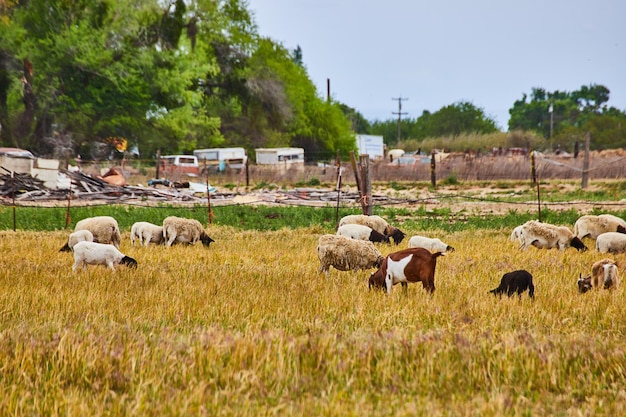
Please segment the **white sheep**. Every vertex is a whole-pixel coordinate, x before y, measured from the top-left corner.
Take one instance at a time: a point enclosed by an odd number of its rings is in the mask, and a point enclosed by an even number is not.
[[[62,247],[60,251],[71,251],[75,245],[79,242],[83,241],[87,241],[92,242],[93,240],[93,234],[88,230],[80,230],[71,233],[68,238],[66,245]]]
[[[163,241],[163,226],[156,225],[148,222],[135,222],[131,228],[131,233],[130,237],[131,241],[131,245],[134,246],[136,239],[140,246],[148,246],[150,242],[157,244],[161,244]]]
[[[596,251],[603,253],[619,253],[626,252],[626,234],[617,232],[607,232],[599,235],[596,240]]]
[[[454,247],[448,245],[437,238],[431,238],[417,235],[410,237],[408,244],[408,248],[423,248],[428,250],[432,252],[443,252],[441,253],[451,252],[455,251]]]
[[[380,242],[389,243],[389,237],[367,226],[358,224],[344,224],[338,228],[336,234],[347,237],[352,239],[368,241],[375,242]]]
[[[626,221],[616,216],[609,214],[602,214],[600,215],[585,215],[580,217],[574,224],[574,234],[580,239],[587,238],[596,239],[601,234],[608,232],[617,232],[626,233]]]
[[[380,267],[385,258],[382,255],[372,242],[352,239],[338,235],[327,234],[321,236],[318,240],[317,252],[320,263],[318,273],[325,272],[327,276],[331,265],[336,269],[342,271],[370,269],[376,267]]]
[[[113,244],[118,250],[121,242],[121,233],[116,219],[110,216],[97,216],[80,220],[75,226],[74,231],[87,230],[91,232],[93,237],[93,242],[108,244]],[[71,250],[67,242],[61,249],[61,251],[69,251]]]
[[[87,265],[105,265],[110,269],[115,270],[114,264],[123,264],[133,268],[137,267],[137,261],[134,259],[125,255],[112,245],[93,242],[82,241],[76,244],[73,249],[75,262],[71,270],[75,271],[80,266],[87,270]]]
[[[520,249],[526,249],[531,245],[541,249],[543,248],[548,249],[557,248],[564,251],[566,248],[573,247],[580,251],[584,251],[588,249],[579,238],[574,235],[570,229],[564,226],[559,226],[531,220],[522,225],[520,243],[521,241]]]
[[[386,236],[393,238],[395,244],[399,245],[406,235],[399,229],[392,226],[385,220],[381,217],[376,215],[347,215],[342,218],[339,223],[339,227],[340,227],[346,224],[359,224],[370,227],[372,229]]]
[[[208,247],[213,240],[206,232],[200,222],[194,219],[190,219],[172,216],[168,216],[163,222],[163,237],[167,246],[170,246],[175,243],[183,243],[194,244],[198,241],[201,241],[203,245]]]

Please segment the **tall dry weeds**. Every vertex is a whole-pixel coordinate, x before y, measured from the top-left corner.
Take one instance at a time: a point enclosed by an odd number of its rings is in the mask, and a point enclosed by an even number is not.
[[[121,249],[140,263],[136,271],[120,267],[115,273],[93,265],[85,272],[71,273],[71,254],[57,252],[66,240],[66,233],[0,232],[0,369],[0,415],[331,415],[625,415],[626,393],[623,383],[626,371],[626,306],[623,289],[578,294],[575,279],[602,255],[595,252],[518,250],[506,230],[462,232],[439,236],[457,250],[438,260],[435,292],[432,297],[418,285],[410,285],[406,295],[397,286],[390,295],[366,289],[369,272],[340,272],[332,269],[328,278],[317,272],[316,244],[320,228],[271,232],[241,232],[225,227],[213,227],[210,235],[217,241],[208,249],[201,246],[131,248],[127,231]],[[527,296],[499,299],[490,294],[504,272],[524,267],[533,274],[537,291],[534,303]],[[625,255],[616,256],[624,275]],[[387,254],[396,247],[379,246]]]

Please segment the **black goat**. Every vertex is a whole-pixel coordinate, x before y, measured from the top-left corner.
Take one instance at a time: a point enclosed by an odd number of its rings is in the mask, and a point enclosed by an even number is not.
[[[528,289],[530,298],[534,298],[534,286],[532,280],[532,276],[527,270],[518,270],[506,273],[502,277],[499,287],[495,288],[489,292],[500,296],[505,292],[509,297],[516,293],[521,297],[521,294]]]

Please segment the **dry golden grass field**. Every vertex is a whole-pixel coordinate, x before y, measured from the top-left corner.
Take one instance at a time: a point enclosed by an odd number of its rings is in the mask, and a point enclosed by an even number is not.
[[[209,232],[216,242],[210,246],[132,247],[126,230],[121,250],[139,261],[136,271],[119,266],[114,273],[100,266],[90,266],[87,271],[72,272],[72,254],[59,252],[68,232],[0,232],[0,416],[88,416],[111,415],[146,416],[188,415],[199,416],[230,415],[417,416],[626,416],[626,306],[624,289],[578,294],[576,282],[579,273],[587,273],[593,261],[606,257],[592,249],[587,252],[530,249],[522,252],[509,238],[510,230],[469,231],[447,234],[432,232],[457,250],[438,259],[434,295],[427,294],[419,284],[410,284],[406,295],[397,285],[390,296],[366,288],[370,271],[340,272],[332,268],[328,277],[318,274],[317,238],[327,230],[316,228],[270,232],[243,231],[213,226]],[[503,272],[524,268],[534,275],[536,298],[496,298],[487,292],[498,285]],[[626,255],[610,256],[619,261],[622,277],[626,276]],[[380,245],[384,255],[398,248]],[[404,230],[410,235],[420,231]]]

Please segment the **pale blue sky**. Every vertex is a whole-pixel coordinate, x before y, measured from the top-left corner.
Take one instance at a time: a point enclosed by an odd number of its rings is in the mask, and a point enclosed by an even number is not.
[[[329,78],[332,98],[360,111],[369,120],[397,119],[398,101],[392,99],[403,96],[402,111],[409,113],[406,117],[417,118],[426,110],[434,112],[447,105],[460,101],[470,101],[494,119],[503,130],[507,130],[508,109],[535,86],[551,91],[572,91],[589,84],[603,84],[611,91],[609,104],[626,112],[626,1],[622,0],[472,0],[409,1],[404,0],[248,0],[260,33],[292,49],[298,45],[302,48],[304,64],[320,95],[325,97]]]

